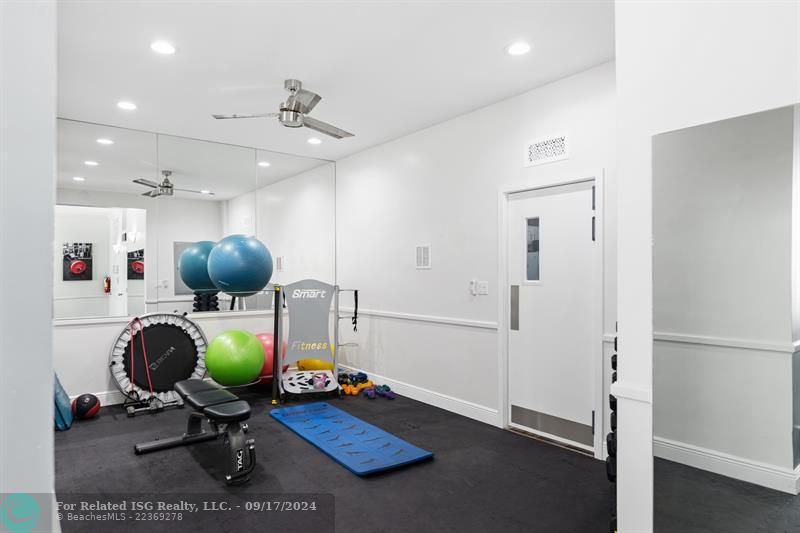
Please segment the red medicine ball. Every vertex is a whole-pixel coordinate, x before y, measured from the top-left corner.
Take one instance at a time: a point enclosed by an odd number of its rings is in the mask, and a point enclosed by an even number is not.
[[[97,397],[92,394],[82,394],[73,400],[72,405],[72,411],[74,416],[78,419],[88,419],[97,415],[101,406]]]
[[[74,275],[80,275],[86,270],[87,266],[86,262],[82,260],[73,260],[70,265],[70,272]]]

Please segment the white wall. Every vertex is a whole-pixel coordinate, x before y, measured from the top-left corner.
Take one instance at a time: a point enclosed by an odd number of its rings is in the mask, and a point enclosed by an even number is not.
[[[618,111],[619,215],[618,249],[619,381],[611,388],[618,399],[619,417],[618,496],[619,528],[622,533],[653,531],[652,518],[652,246],[651,137],[655,134],[800,102],[797,66],[800,62],[797,2],[767,1],[730,2],[615,2],[615,15]]]
[[[324,165],[256,190],[257,208],[257,235],[269,248],[275,261],[280,255],[283,259],[283,271],[273,271],[272,282],[284,284],[308,278],[318,279],[330,283],[335,283],[335,234],[336,188],[334,164]]]
[[[224,202],[222,207],[223,211],[223,235],[239,234],[252,235],[256,233],[256,207],[255,192],[248,192]]]
[[[654,329],[654,433],[657,456],[668,452],[673,459],[682,446],[688,454],[700,447],[708,457],[716,454],[727,469],[732,457],[737,457],[741,467],[762,470],[764,463],[791,470],[794,466],[792,435],[792,390],[791,257],[793,108],[787,107],[659,135],[653,142]],[[722,473],[713,463],[700,466]],[[660,443],[670,441],[667,452]],[[748,474],[735,476],[750,481]]]
[[[492,423],[500,425],[498,379],[499,366],[498,345],[498,281],[498,191],[505,185],[534,186],[547,179],[586,177],[605,170],[606,240],[605,257],[605,329],[614,332],[616,190],[614,64],[609,63],[354,155],[337,162],[337,273],[340,286],[359,288],[363,316],[358,335],[347,334],[345,340],[361,343],[359,347],[342,349],[344,362],[405,385],[404,392]],[[522,166],[528,140],[566,132],[570,138],[570,160],[534,167]],[[431,244],[432,270],[415,270],[414,253],[417,244]],[[468,283],[472,279],[489,281],[489,296],[471,296]]]
[[[55,118],[56,104],[56,2],[0,2],[0,291],[5,302],[0,308],[0,469],[0,493],[20,492],[49,493],[53,491],[53,404],[51,312],[53,291],[52,282],[53,220],[56,138]]]
[[[654,325],[657,332],[788,344],[792,342],[791,305],[791,244],[793,108],[787,107],[660,135],[653,141]]]

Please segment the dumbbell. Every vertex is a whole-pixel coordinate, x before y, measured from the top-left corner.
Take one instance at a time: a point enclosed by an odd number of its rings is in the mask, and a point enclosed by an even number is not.
[[[612,483],[616,483],[616,458],[611,456],[610,456],[606,458],[606,468],[608,480]]]

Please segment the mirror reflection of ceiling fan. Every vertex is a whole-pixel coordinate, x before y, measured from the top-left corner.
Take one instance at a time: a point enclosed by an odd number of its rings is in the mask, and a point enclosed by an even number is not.
[[[211,115],[216,119],[231,119],[277,117],[282,125],[293,128],[306,127],[337,139],[354,136],[353,134],[337,127],[308,116],[321,99],[320,95],[302,88],[302,82],[294,79],[286,79],[283,86],[290,94],[285,101],[280,104],[279,112],[275,113],[247,114],[217,114]]]
[[[163,170],[161,174],[165,177],[161,183],[157,183],[148,179],[140,178],[132,180],[135,183],[149,187],[153,189],[142,194],[144,196],[152,197],[167,196],[172,196],[176,190],[177,191],[208,195],[214,195],[214,193],[209,191],[189,190],[191,189],[176,188],[169,179],[172,174],[172,170]]]

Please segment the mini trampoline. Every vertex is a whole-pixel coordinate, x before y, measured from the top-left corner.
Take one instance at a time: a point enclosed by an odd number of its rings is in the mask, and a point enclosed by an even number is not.
[[[109,364],[111,374],[120,390],[127,398],[125,406],[130,417],[141,411],[157,411],[170,406],[182,406],[183,401],[174,389],[175,383],[188,379],[202,379],[206,373],[205,360],[207,340],[198,325],[181,314],[153,313],[132,319],[115,340],[111,350]]]

